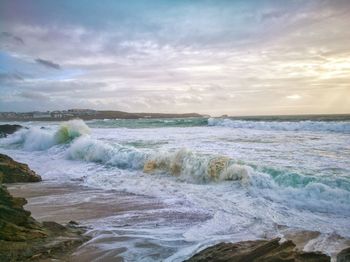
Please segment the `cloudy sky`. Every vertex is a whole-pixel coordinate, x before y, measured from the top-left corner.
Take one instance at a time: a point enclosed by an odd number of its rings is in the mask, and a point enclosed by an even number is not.
[[[107,109],[134,112],[195,112],[216,115],[226,114],[235,115],[330,113],[350,113],[350,1],[324,0],[226,1],[186,0],[169,1],[143,0],[116,1],[62,0],[0,0],[0,111],[23,111],[80,108]]]

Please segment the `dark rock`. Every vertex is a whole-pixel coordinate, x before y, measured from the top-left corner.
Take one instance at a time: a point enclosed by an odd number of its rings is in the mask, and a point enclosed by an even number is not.
[[[9,134],[11,134],[22,128],[22,126],[20,125],[15,125],[17,124],[12,125],[8,124],[3,124],[5,125],[0,125],[0,139],[1,137],[5,137]]]
[[[24,198],[20,198],[11,196],[6,187],[1,182],[7,183],[20,182],[34,182],[41,181],[41,177],[37,175],[26,165],[15,161],[6,155],[0,154],[0,261],[39,261],[47,259],[60,259],[68,254],[72,250],[88,240],[88,237],[82,235],[86,229],[77,226],[77,223],[69,223],[66,227],[55,222],[46,222],[40,223],[31,217],[31,213],[22,207],[28,202]]]
[[[350,262],[350,247],[343,249],[337,256],[337,260],[335,261],[340,262]]]
[[[2,154],[0,154],[0,183],[6,183],[27,182],[38,182],[42,180],[40,176],[38,175],[32,170],[26,164],[20,163],[14,160],[6,155]]]
[[[0,240],[13,241],[24,241],[28,240],[47,236],[47,233],[41,228],[40,224],[33,219],[30,212],[23,209],[23,205],[27,203],[24,198],[16,198],[11,196],[7,190],[5,186],[0,184]]]
[[[295,244],[291,241],[287,241],[280,243],[280,239],[267,240],[245,241],[235,243],[221,243],[203,250],[186,261],[196,262],[203,261],[215,261],[246,262],[281,262],[285,261],[292,262],[326,262],[330,261],[330,257],[324,254],[317,252],[303,252],[296,249]]]
[[[72,220],[68,222],[68,225],[75,225],[75,226],[79,225],[78,222],[77,222],[73,220]]]
[[[23,209],[23,205],[27,203],[24,198],[18,198],[11,196],[4,185],[0,184],[0,261],[38,261],[46,259],[60,259],[65,256],[71,251],[90,238],[83,236],[85,229],[72,224],[64,226],[54,222],[46,222],[40,223],[31,217],[31,213]]]

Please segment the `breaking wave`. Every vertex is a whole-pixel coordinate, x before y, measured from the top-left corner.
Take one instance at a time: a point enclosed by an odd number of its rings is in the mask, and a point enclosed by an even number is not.
[[[94,162],[117,167],[123,169],[141,170],[145,173],[152,174],[158,174],[163,173],[170,174],[181,179],[189,182],[202,183],[213,181],[234,180],[239,180],[244,183],[249,181],[249,174],[254,171],[251,167],[239,164],[229,158],[222,156],[215,156],[201,155],[185,149],[183,149],[173,152],[162,151],[150,152],[144,152],[132,147],[123,146],[116,143],[111,144],[84,136],[74,141],[69,148],[67,152],[68,158],[75,160],[82,160],[90,162]]]
[[[235,120],[227,118],[208,118],[208,126],[218,126],[234,128],[254,129],[261,130],[267,130],[290,131],[306,131],[327,132],[350,133],[350,121],[313,121],[309,120],[305,121],[259,121],[239,120]]]
[[[82,135],[86,135],[90,133],[89,127],[81,120],[71,120],[61,124],[57,131],[53,132],[52,130],[43,129],[36,127],[32,127],[28,129],[23,128],[7,138],[4,139],[4,144],[13,145],[17,145],[22,147],[26,150],[30,151],[41,150],[45,150],[55,145],[60,144],[65,144]]]
[[[67,152],[70,159],[75,159],[95,162],[124,169],[138,170],[150,175],[159,175],[166,174],[174,176],[178,180],[186,182],[203,184],[224,181],[236,181],[240,185],[246,188],[251,195],[268,198],[276,202],[286,202],[290,205],[300,208],[305,208],[319,212],[335,212],[350,213],[350,181],[340,178],[336,181],[314,176],[304,176],[300,174],[293,174],[286,172],[281,172],[277,175],[269,173],[276,172],[271,169],[271,172],[247,165],[224,156],[217,156],[197,154],[189,150],[183,149],[172,152],[163,151],[149,152],[144,152],[132,147],[127,147],[117,144],[110,144],[84,136],[75,140]]]
[[[146,155],[140,151],[136,149],[131,147],[127,147],[117,144],[109,144],[99,140],[93,139],[87,136],[84,136],[74,141],[68,150],[67,154],[69,159],[78,160],[82,160],[90,162],[94,162],[103,164],[108,165],[115,166],[122,169],[142,169],[143,165]]]

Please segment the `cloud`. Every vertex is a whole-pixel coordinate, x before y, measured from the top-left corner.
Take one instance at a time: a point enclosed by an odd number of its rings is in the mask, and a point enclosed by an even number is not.
[[[350,8],[349,1],[290,1],[286,2],[272,1],[179,1],[175,3],[164,1],[137,1],[132,4],[115,1],[108,1],[102,5],[95,1],[79,7],[79,1],[60,1],[60,5],[30,2],[36,16],[31,15],[19,0],[8,1],[4,0],[4,9],[0,9],[0,24],[7,30],[0,36],[6,40],[1,49],[12,58],[1,56],[4,72],[0,71],[1,89],[8,102],[0,104],[1,110],[5,108],[33,110],[41,108],[53,109],[67,107],[91,107],[99,109],[115,109],[132,111],[189,112],[228,114],[283,114],[335,112],[350,112],[350,103],[346,100],[349,92],[350,58],[350,37],[348,12]],[[25,39],[25,45],[16,42],[15,35]],[[40,95],[49,96],[50,100],[39,100]],[[333,97],[331,102],[326,101],[328,97]],[[37,104],[30,101],[36,97]],[[91,11],[97,15],[91,18]]]
[[[9,40],[10,40],[18,44],[22,44],[22,45],[24,44],[24,40],[20,37],[14,35],[8,32],[2,32],[0,35],[1,37],[6,39]]]
[[[23,78],[20,74],[16,73],[0,73],[0,84],[3,83],[5,83],[9,81],[22,81],[23,79]]]
[[[36,92],[28,91],[24,91],[18,94],[18,96],[22,98],[38,101],[47,101],[51,99],[46,95],[38,92]]]
[[[39,59],[35,59],[36,62],[50,68],[59,69],[61,69],[60,65],[51,61],[38,58]]]

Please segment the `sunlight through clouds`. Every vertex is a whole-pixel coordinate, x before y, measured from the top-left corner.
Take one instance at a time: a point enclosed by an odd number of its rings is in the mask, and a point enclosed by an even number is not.
[[[1,57],[0,86],[3,96],[0,100],[0,110],[19,110],[64,109],[68,107],[84,107],[133,111],[162,112],[195,112],[207,114],[246,114],[348,113],[350,109],[349,93],[350,73],[350,33],[348,29],[350,5],[348,1],[257,1],[151,1],[136,1],[129,5],[116,1],[108,1],[104,4],[87,1],[60,1],[60,7],[55,1],[9,1],[3,0],[0,9],[0,53]],[[43,94],[51,99],[33,104],[34,96],[22,97],[23,93]],[[285,106],[286,98],[290,101],[301,102]],[[322,101],[328,97],[332,97],[332,101]]]

